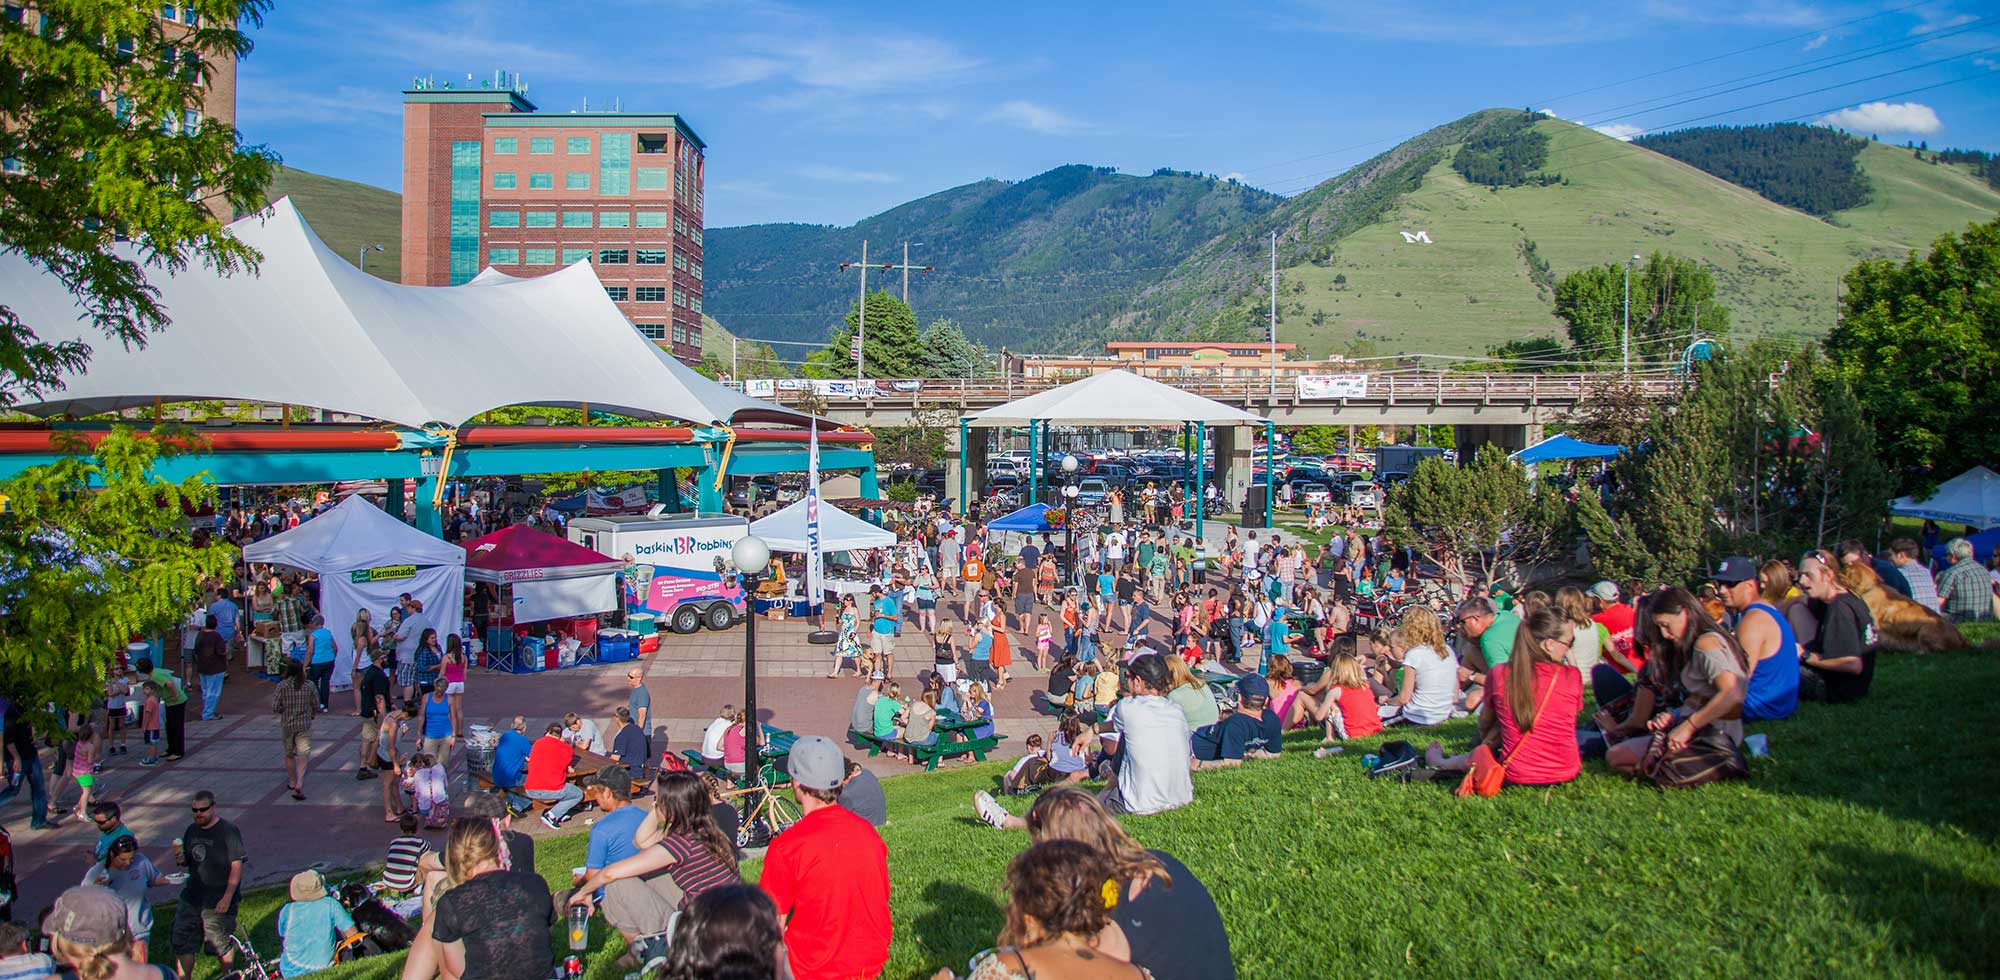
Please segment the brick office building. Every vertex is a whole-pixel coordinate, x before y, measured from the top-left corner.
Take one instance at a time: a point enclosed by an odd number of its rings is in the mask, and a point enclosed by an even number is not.
[[[449,88],[426,84],[404,91],[404,146],[402,282],[414,285],[446,285],[467,282],[487,266],[515,277],[541,275],[578,261],[593,261],[611,299],[641,332],[688,364],[701,360],[703,142],[673,113],[541,113],[504,73],[477,88]]]

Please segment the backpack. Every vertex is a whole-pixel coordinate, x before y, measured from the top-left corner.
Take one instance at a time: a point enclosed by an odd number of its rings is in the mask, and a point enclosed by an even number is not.
[[[1412,744],[1403,740],[1396,740],[1385,743],[1377,754],[1377,761],[1368,773],[1371,777],[1394,777],[1400,779],[1405,779],[1418,768],[1421,757]]]

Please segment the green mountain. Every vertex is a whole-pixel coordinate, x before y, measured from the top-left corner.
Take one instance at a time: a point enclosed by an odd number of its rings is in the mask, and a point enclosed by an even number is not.
[[[1060,326],[1081,321],[1088,312],[1171,269],[1202,244],[1271,212],[1284,201],[1277,195],[1209,177],[1166,171],[1143,177],[1072,164],[1017,182],[986,180],[941,191],[846,227],[776,224],[707,229],[704,239],[704,310],[739,334],[767,339],[821,341],[851,306],[860,288],[855,270],[841,271],[840,263],[859,260],[863,240],[868,241],[870,265],[902,262],[901,242],[922,242],[911,254],[911,263],[936,266],[936,271],[909,275],[910,300],[921,318],[950,317],[975,340],[1016,350],[1039,350]],[[901,288],[901,272],[870,271],[870,288]]]
[[[1866,203],[1816,218],[1654,151],[1549,117],[1521,127],[1519,110],[1486,110],[1426,133],[1288,202],[1261,220],[1202,246],[1174,271],[1140,290],[1120,312],[1097,311],[1073,329],[1076,335],[1262,337],[1267,307],[1263,245],[1270,229],[1280,232],[1280,336],[1318,354],[1355,348],[1469,354],[1509,340],[1559,333],[1548,285],[1571,270],[1659,250],[1690,257],[1712,269],[1739,334],[1824,334],[1832,325],[1840,276],[1858,260],[1924,248],[1938,235],[2000,213],[2000,194],[1965,168],[1917,161],[1909,151],[1868,142],[1854,158],[1869,187]],[[1460,147],[1497,127],[1512,126],[1543,139],[1546,153],[1508,187],[1471,183],[1452,165]],[[1407,241],[1402,233],[1426,232],[1431,244]]]
[[[382,251],[368,251],[366,271],[392,282],[400,279],[400,195],[393,191],[287,167],[279,167],[266,191],[268,201],[289,196],[321,239],[338,254],[355,263],[361,248],[380,244]]]

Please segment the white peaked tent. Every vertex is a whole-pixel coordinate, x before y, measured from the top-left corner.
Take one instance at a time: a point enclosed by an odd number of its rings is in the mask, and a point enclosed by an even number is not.
[[[2000,475],[1985,466],[1975,467],[1941,484],[1933,495],[1921,501],[1909,496],[1897,498],[1890,503],[1892,513],[1950,523],[1960,523],[1978,529],[2000,526]]]
[[[822,500],[819,508],[820,528],[820,549],[822,554],[893,546],[897,540],[895,534],[855,517]],[[762,538],[773,551],[803,553],[807,550],[806,519],[806,500],[802,498],[776,512],[750,524],[750,533]]]
[[[0,297],[47,342],[82,340],[95,348],[86,373],[68,375],[60,390],[24,393],[16,408],[41,415],[96,413],[168,400],[223,399],[309,406],[415,427],[436,423],[454,427],[491,408],[520,404],[590,406],[637,417],[706,424],[756,421],[805,424],[807,415],[727,389],[682,364],[640,335],[610,301],[591,264],[580,262],[538,278],[517,278],[490,272],[460,287],[415,287],[390,283],[361,272],[322,244],[287,198],[237,221],[228,230],[262,255],[257,271],[223,275],[199,263],[176,272],[150,265],[145,272],[173,323],[138,349],[107,342],[58,279],[17,254],[0,255]],[[144,262],[132,246],[121,245],[121,256]]]
[[[966,424],[973,427],[1023,426],[1031,420],[1083,426],[1156,426],[1198,421],[1212,425],[1264,424],[1267,418],[1122,370],[1112,370],[966,416]]]
[[[344,686],[351,675],[354,658],[347,631],[360,609],[367,609],[378,628],[403,592],[421,601],[424,613],[442,637],[462,628],[466,552],[459,546],[442,541],[398,521],[358,494],[299,526],[246,547],[242,556],[247,562],[273,564],[317,573],[320,577],[320,611],[340,650],[333,675],[334,686]]]

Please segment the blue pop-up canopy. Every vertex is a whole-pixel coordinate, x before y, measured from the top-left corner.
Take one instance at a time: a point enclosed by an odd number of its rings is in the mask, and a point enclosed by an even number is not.
[[[988,531],[1006,531],[1027,533],[1044,532],[1054,530],[1045,515],[1053,508],[1045,504],[1035,503],[987,523]]]
[[[1524,464],[1533,464],[1558,460],[1614,457],[1623,451],[1622,447],[1586,442],[1564,434],[1550,437],[1513,455],[1514,459]]]

